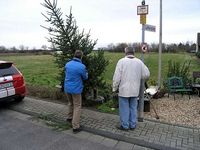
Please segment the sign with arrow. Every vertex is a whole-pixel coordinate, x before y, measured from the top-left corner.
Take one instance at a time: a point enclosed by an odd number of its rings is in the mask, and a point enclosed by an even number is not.
[[[144,28],[145,31],[156,32],[156,26],[146,24],[145,23]]]

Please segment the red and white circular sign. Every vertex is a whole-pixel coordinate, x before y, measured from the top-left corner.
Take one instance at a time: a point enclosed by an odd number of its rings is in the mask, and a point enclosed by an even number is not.
[[[141,49],[143,53],[147,52],[148,48],[146,43],[142,43],[141,48]]]

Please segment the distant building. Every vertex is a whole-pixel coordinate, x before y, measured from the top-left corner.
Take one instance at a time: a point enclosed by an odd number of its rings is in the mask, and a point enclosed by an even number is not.
[[[196,48],[196,52],[199,52],[200,50],[200,33],[197,33],[197,41]]]

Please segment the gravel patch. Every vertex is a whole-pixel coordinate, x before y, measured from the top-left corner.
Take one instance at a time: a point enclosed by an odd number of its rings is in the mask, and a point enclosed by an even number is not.
[[[169,96],[169,99],[167,95],[166,94],[163,98],[157,99],[151,99],[151,102],[160,118],[157,120],[155,116],[155,114],[153,110],[153,108],[150,104],[150,112],[145,112],[144,114],[144,118],[150,119],[172,124],[181,125],[182,125],[195,128],[200,128],[200,97],[199,97],[196,95],[191,95],[191,98],[189,99],[188,95],[180,95],[176,94],[175,96],[175,100],[174,100],[172,95]]]

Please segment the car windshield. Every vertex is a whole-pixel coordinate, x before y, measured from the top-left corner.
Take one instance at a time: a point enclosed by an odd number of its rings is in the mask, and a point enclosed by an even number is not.
[[[0,77],[2,77],[12,75],[19,74],[19,73],[15,67],[13,66],[11,65],[13,64],[8,63],[10,64],[5,64],[7,63],[3,64],[0,64]]]

